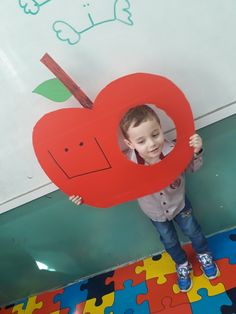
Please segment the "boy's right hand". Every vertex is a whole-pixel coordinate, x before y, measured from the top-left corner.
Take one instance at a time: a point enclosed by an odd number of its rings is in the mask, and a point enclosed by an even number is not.
[[[81,196],[73,195],[69,197],[69,201],[70,200],[77,205],[81,205],[83,201]]]

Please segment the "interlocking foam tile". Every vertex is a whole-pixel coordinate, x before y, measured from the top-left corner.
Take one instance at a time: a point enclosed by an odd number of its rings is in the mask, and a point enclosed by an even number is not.
[[[143,261],[139,261],[128,265],[124,267],[120,267],[116,269],[112,277],[108,277],[105,282],[106,284],[110,284],[112,281],[114,284],[114,290],[120,290],[124,289],[124,282],[129,279],[132,280],[134,286],[135,285],[136,285],[143,282],[146,278],[145,276],[145,272],[140,273],[142,274],[137,274],[135,270],[137,266],[143,266]]]
[[[86,302],[82,302],[82,303],[76,305],[76,310],[74,314],[84,314],[84,309]]]
[[[236,241],[236,234],[234,233],[235,234],[230,234],[229,237],[231,241]],[[234,230],[234,232],[235,232],[235,231]]]
[[[104,273],[85,280],[74,283],[62,289],[59,289],[23,299],[11,305],[0,309],[0,314],[98,314],[102,313],[109,314],[134,314],[138,313],[143,314],[189,314],[187,313],[200,314],[204,313],[213,314],[221,313],[224,314],[231,314],[236,313],[236,264],[234,263],[236,255],[236,229],[221,233],[209,238],[210,248],[217,260],[216,261],[220,271],[220,276],[213,280],[209,281],[203,274],[194,252],[190,244],[185,245],[184,248],[193,267],[193,287],[189,292],[185,293],[180,292],[176,284],[177,278],[174,262],[166,252],[145,259],[116,269],[115,271]]]
[[[102,303],[100,306],[96,306],[95,303],[96,303],[96,299],[91,299],[86,302],[85,305],[84,309],[83,314],[104,314],[104,311],[106,307],[109,307],[113,305],[114,301],[114,292],[103,296],[102,299]]]
[[[0,308],[0,314],[12,314],[13,313],[13,309],[14,305],[10,305],[12,306],[5,306],[7,307]]]
[[[162,284],[166,282],[166,275],[168,274],[175,273],[176,269],[175,264],[169,255],[165,252],[161,254],[161,258],[158,260],[154,260],[150,257],[143,260],[143,266],[137,266],[136,269],[136,273],[139,274],[143,272],[147,273],[146,274],[146,280],[152,279],[153,278],[157,278],[157,282],[158,284]]]
[[[236,313],[236,289],[235,287],[227,291],[226,292],[226,293],[231,301],[232,303],[232,305],[231,303],[229,307],[227,304],[223,304],[221,307],[221,313],[224,314],[232,314]]]
[[[231,302],[228,296],[225,292],[212,296],[208,296],[207,290],[205,289],[199,289],[197,293],[201,296],[201,300],[194,302],[191,303],[192,312],[198,314],[202,313],[213,314],[221,313],[220,308],[222,304],[231,305]]]
[[[114,273],[114,271],[110,271],[96,276],[88,279],[87,283],[83,283],[81,286],[81,290],[85,290],[86,289],[88,293],[87,299],[91,299],[95,298],[96,300],[95,305],[98,306],[102,304],[102,297],[107,294],[114,292],[114,282],[109,282],[111,283],[107,284],[106,283],[107,278],[112,277]]]
[[[60,302],[54,302],[55,296],[59,294],[59,295],[63,293],[64,291],[64,289],[60,289],[58,290],[50,291],[39,295],[36,297],[36,301],[38,302],[42,302],[43,305],[41,309],[36,309],[34,312],[34,314],[47,314],[53,312],[55,312],[61,309]]]
[[[54,312],[50,312],[50,314],[68,314],[69,313],[69,309],[62,309],[64,310],[59,310]],[[75,312],[74,314],[81,314],[84,312],[78,312],[80,313]],[[49,313],[48,311],[47,313]]]
[[[9,305],[4,307],[0,307],[0,314],[12,314],[13,312],[13,310],[14,306],[18,305],[20,310],[22,311],[23,310],[26,308],[28,302],[28,298],[24,298],[19,300],[15,302],[13,303],[15,304],[9,304]]]
[[[104,314],[123,313],[127,312],[142,313],[150,313],[148,302],[144,302],[140,305],[136,303],[136,299],[137,295],[147,293],[147,287],[145,282],[142,283],[135,286],[132,286],[132,280],[127,280],[124,284],[125,288],[122,290],[117,290],[114,294],[115,296],[113,305],[110,307],[105,308]]]
[[[201,271],[200,265],[197,259],[196,254],[193,249],[191,244],[187,244],[185,245],[184,246],[184,250],[186,251],[188,258],[189,262],[191,263],[193,268],[193,272],[194,276],[199,276],[203,274],[202,269]]]
[[[166,297],[164,298],[163,298],[161,302],[162,302],[163,310],[158,312],[151,312],[152,314],[156,313],[165,314],[192,314],[192,310],[190,304],[188,303],[183,303],[179,305],[175,306],[173,306],[172,302],[172,298],[170,297]]]
[[[233,274],[236,274],[236,264],[229,264],[229,263],[228,259],[224,258],[224,259],[217,260],[216,262],[220,272],[220,276],[215,279],[211,280],[212,284],[219,283],[217,282],[222,282],[225,288],[225,290],[228,290],[235,287],[236,285],[236,275]]]
[[[37,303],[36,300],[36,296],[31,296],[33,297],[29,297],[28,300],[26,307],[24,308],[23,304],[18,304],[13,307],[13,311],[12,313],[16,312],[18,314],[31,314],[35,311],[34,310],[42,308],[43,304],[42,302]]]
[[[193,285],[191,290],[187,292],[187,295],[190,302],[194,302],[200,300],[201,298],[202,297],[198,294],[198,290],[202,288],[206,288],[208,291],[208,295],[211,296],[219,294],[225,292],[225,289],[223,284],[221,283],[215,284],[217,285],[212,285],[210,281],[203,275],[199,276],[193,276],[192,281],[193,279]],[[173,288],[175,293],[180,293],[179,287],[175,284]]]
[[[215,235],[209,238],[209,240],[208,238],[209,248],[212,252],[215,259],[228,258],[229,258],[230,265],[231,264],[236,264],[236,242],[232,240],[232,236],[236,234],[236,228],[232,230],[226,231]]]
[[[61,294],[57,294],[54,298],[54,302],[60,302],[60,308],[63,309],[68,309],[69,307],[69,314],[74,314],[76,310],[76,307],[78,304],[87,300],[88,292],[86,289],[81,290],[82,285],[84,285],[87,281],[86,279],[85,281],[81,281],[70,285],[61,290]]]
[[[145,301],[148,301],[151,313],[157,312],[163,310],[163,306],[162,299],[168,296],[172,299],[171,300],[172,307],[180,305],[184,303],[189,303],[189,301],[186,293],[183,293],[175,294],[173,290],[173,285],[176,283],[177,277],[176,273],[172,274],[165,275],[167,280],[164,284],[157,284],[156,279],[157,278],[153,278],[146,281],[146,283],[148,290],[147,294],[143,295],[144,294],[139,294],[137,297],[137,303],[140,304]]]

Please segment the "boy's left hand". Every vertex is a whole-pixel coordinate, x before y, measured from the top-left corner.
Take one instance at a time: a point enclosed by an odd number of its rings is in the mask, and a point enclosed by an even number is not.
[[[201,135],[195,134],[191,136],[189,140],[189,145],[194,148],[194,152],[195,154],[199,153],[202,148],[202,140],[200,136]]]

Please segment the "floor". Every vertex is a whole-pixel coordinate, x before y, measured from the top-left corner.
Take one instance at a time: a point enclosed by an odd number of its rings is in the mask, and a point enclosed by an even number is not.
[[[163,250],[158,234],[149,220],[141,211],[136,201],[131,201],[106,209],[93,208],[84,204],[78,207],[68,201],[68,197],[58,190],[4,213],[0,215],[0,305],[8,304],[27,296],[65,286],[72,282],[142,258]],[[204,234],[209,235],[219,231],[235,227],[236,216],[235,205],[236,141],[236,114],[199,130],[204,142],[204,165],[198,172],[186,175],[186,184],[187,194],[191,201],[195,215],[201,225]],[[178,232],[182,241],[188,240]],[[9,188],[3,184],[3,190]]]
[[[176,284],[176,276],[174,264],[166,252],[146,258],[84,280],[78,281],[63,288],[26,298],[4,308],[0,309],[0,314],[6,313],[25,314],[37,313],[46,314],[103,314],[133,314],[137,313],[144,314],[154,313],[165,314],[201,314],[205,313],[210,314],[232,314],[236,312],[236,228],[219,233],[210,237],[209,242],[210,249],[213,253],[220,271],[220,276],[213,280],[209,281],[204,276],[189,244],[184,246],[193,265],[193,288],[187,293],[181,293]]]

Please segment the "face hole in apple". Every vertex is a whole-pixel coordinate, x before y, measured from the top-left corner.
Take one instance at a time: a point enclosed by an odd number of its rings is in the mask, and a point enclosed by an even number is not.
[[[144,159],[146,160],[150,159],[151,162],[159,159],[158,156],[160,156],[161,148],[158,147],[161,142],[160,147],[162,147],[164,139],[170,141],[176,140],[176,130],[175,125],[172,119],[167,115],[165,111],[159,108],[153,104],[148,104],[148,108],[149,107],[154,110],[158,117],[160,121],[160,128],[163,134],[163,142],[159,136],[160,142],[158,140],[158,135],[154,132],[152,136],[150,136],[150,141],[151,143],[153,138],[153,149],[148,146],[147,142],[147,138],[143,132],[143,129],[138,127],[142,124],[137,127],[132,129],[136,132],[131,134],[135,136],[132,139],[140,137],[140,141],[135,141],[125,137],[122,132],[120,127],[118,133],[118,144],[121,151],[131,162],[137,163],[137,158],[139,164],[144,164],[144,160],[136,155],[142,155],[147,158]],[[139,154],[135,153],[131,153],[135,150],[139,150]],[[125,112],[122,118],[125,116]],[[145,166],[149,164],[145,163]]]
[[[83,146],[84,144],[85,143],[81,142],[80,141],[79,146]]]
[[[64,148],[64,151],[67,152],[70,150],[68,148]]]

